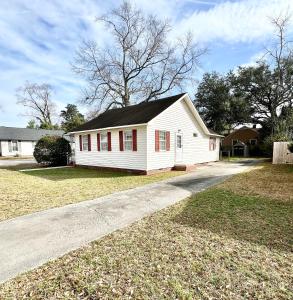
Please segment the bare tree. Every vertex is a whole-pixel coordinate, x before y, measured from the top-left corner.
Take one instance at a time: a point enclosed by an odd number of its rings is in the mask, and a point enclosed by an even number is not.
[[[17,88],[17,103],[22,105],[28,109],[25,115],[32,117],[37,120],[40,124],[40,128],[53,128],[54,126],[52,121],[52,117],[55,113],[56,106],[51,99],[52,89],[51,85],[45,84],[41,84],[26,82],[23,87]]]
[[[142,11],[133,6],[125,0],[121,6],[113,10],[107,15],[97,18],[97,21],[102,22],[110,32],[113,39],[109,45],[101,49],[95,41],[84,42],[77,52],[73,66],[73,70],[85,78],[89,86],[83,91],[84,95],[83,102],[89,104],[98,103],[100,107],[108,109],[114,106],[127,106],[134,102],[154,99],[176,88],[182,88],[183,84],[192,77],[193,73],[197,66],[199,57],[206,52],[194,44],[190,33],[175,43],[170,42],[168,38],[171,28],[167,21],[162,21],[154,16],[145,16]]]
[[[276,111],[272,116],[273,127],[276,126],[277,120],[278,118],[277,111],[284,106],[292,107],[293,103],[293,86],[292,88],[293,78],[292,76],[293,72],[293,52],[292,41],[288,39],[287,33],[289,24],[291,20],[291,16],[287,13],[285,14],[281,14],[277,17],[271,18],[271,22],[275,29],[275,41],[271,48],[266,48],[266,54],[269,58],[269,62],[274,69],[275,76],[276,78],[272,87],[274,93],[272,93],[275,98],[271,103],[276,106],[272,108]]]

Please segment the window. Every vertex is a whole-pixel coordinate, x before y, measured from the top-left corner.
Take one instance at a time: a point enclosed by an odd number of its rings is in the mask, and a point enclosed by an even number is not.
[[[18,150],[18,142],[16,141],[9,141],[8,145],[9,151],[10,152],[17,152]]]
[[[216,150],[216,138],[210,138],[210,151],[212,151]]]
[[[108,151],[108,140],[107,133],[101,133],[100,137],[101,141],[101,151]]]
[[[257,140],[255,139],[250,139],[250,145],[256,145],[257,144]]]
[[[178,134],[177,135],[177,147],[178,149],[182,148],[182,136]]]
[[[82,138],[82,150],[86,150],[84,151],[88,150],[88,135],[83,135]]]
[[[159,149],[163,151],[166,151],[166,131],[159,131]]]
[[[232,146],[234,146],[237,142],[238,144],[238,140],[236,140],[232,139]]]
[[[132,131],[125,131],[124,134],[124,148],[127,152],[128,149],[128,151],[132,151],[133,140]]]

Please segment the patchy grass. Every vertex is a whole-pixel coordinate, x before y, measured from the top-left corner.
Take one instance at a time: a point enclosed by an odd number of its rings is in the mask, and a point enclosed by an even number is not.
[[[265,158],[257,157],[249,157],[237,156],[233,156],[227,157],[229,156],[223,156],[221,160],[226,161],[234,162],[243,161],[251,160],[254,159],[252,160],[260,159],[258,160],[262,160]]]
[[[292,183],[292,166],[271,166],[265,163],[262,168],[233,177],[229,181],[200,193],[193,197],[140,221],[125,229],[116,232],[83,248],[72,252],[35,270],[22,275],[0,287],[0,298],[7,299],[236,299],[292,299],[293,276],[292,271],[293,258],[292,251],[292,224],[293,214],[291,197],[286,193],[280,198],[280,192],[275,192],[274,181],[280,182],[284,192]],[[263,190],[249,184],[239,194],[234,191],[233,183],[237,185],[241,181],[246,184],[246,180],[259,181],[266,186],[268,197],[263,196]],[[259,177],[259,172],[268,174]]]
[[[22,215],[54,207],[63,206],[67,204],[74,203],[95,198],[118,191],[150,183],[182,174],[185,172],[169,172],[146,176],[137,176],[124,173],[100,171],[81,168],[69,168],[40,170],[25,172],[21,172],[17,171],[26,167],[18,166],[7,169],[0,169],[0,188],[1,192],[0,197],[0,221]]]
[[[256,167],[250,172],[246,172],[242,174],[234,176],[233,179],[225,181],[220,187],[226,190],[242,195],[256,196],[260,196],[269,199],[273,199],[281,201],[293,201],[293,165],[273,165],[270,163],[265,163]]]

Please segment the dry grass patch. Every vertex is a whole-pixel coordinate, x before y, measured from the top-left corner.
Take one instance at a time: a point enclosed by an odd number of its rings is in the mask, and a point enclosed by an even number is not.
[[[169,172],[146,176],[137,176],[124,173],[110,172],[106,172],[81,168],[68,168],[39,170],[27,172],[20,172],[17,170],[25,167],[19,166],[8,169],[0,169],[0,221],[22,215],[54,207],[63,206],[67,204],[88,200],[108,194],[126,189],[135,187],[173,177],[185,173],[183,172]]]
[[[292,202],[284,197],[284,201],[275,200],[258,195],[251,195],[250,190],[245,196],[243,191],[239,194],[224,189],[225,184],[210,189],[182,202],[91,244],[6,283],[0,289],[0,298],[7,299],[236,299],[292,299],[293,276],[292,271],[293,258],[292,251],[292,221],[293,217]],[[233,186],[233,179],[236,185],[241,177],[246,178],[248,174],[242,174],[231,179],[229,184]],[[281,177],[289,175],[291,171],[286,167],[277,172]],[[250,174],[256,180],[260,180],[255,169]],[[269,193],[271,184],[266,180],[267,188]],[[263,168],[264,172],[271,168]]]
[[[293,165],[273,165],[269,163],[263,163],[262,165],[254,167],[252,171],[237,175],[231,179],[225,182],[218,187],[220,187],[238,194],[245,195],[258,195],[266,198],[275,199],[283,201],[293,201]]]

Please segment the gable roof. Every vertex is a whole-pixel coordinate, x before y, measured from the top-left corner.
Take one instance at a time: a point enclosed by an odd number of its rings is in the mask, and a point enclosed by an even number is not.
[[[55,135],[62,136],[65,132],[61,130],[54,130],[36,129],[22,128],[10,127],[0,126],[0,140],[10,140],[31,141],[37,141],[42,137],[46,135]]]
[[[177,95],[160,99],[129,106],[127,107],[111,109],[101,114],[97,117],[83,124],[72,130],[74,132],[114,127],[120,127],[130,125],[134,125],[143,124],[147,123],[182,97],[186,94],[184,93]]]
[[[185,99],[187,104],[195,118],[206,134],[211,136],[224,137],[218,134],[213,131],[208,129],[199,115],[197,111],[189,97],[187,93],[181,93],[173,96],[147,102],[143,102],[139,104],[134,105],[122,108],[118,108],[109,110],[101,114],[97,117],[83,124],[72,130],[69,134],[85,131],[128,126],[135,125],[139,125],[146,124],[156,117],[176,102],[183,98]]]

